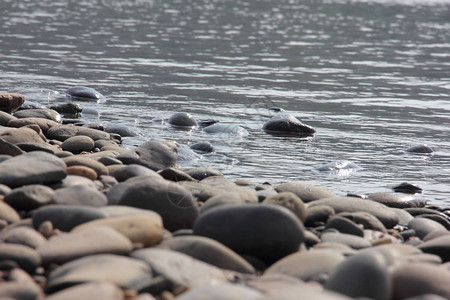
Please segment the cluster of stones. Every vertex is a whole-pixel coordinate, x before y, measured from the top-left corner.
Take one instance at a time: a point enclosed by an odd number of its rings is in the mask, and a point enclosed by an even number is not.
[[[450,299],[450,233],[449,210],[424,205],[394,193],[380,193],[369,195],[368,199],[337,196],[327,189],[298,182],[288,182],[275,186],[243,180],[230,181],[214,168],[177,168],[177,145],[170,141],[149,140],[131,151],[120,145],[120,135],[88,127],[61,124],[59,112],[46,108],[15,111],[23,102],[23,96],[11,94],[0,94],[0,219],[0,297],[7,299],[176,299],[184,300],[215,299],[313,299],[333,300],[358,298],[382,300],[413,299]]]

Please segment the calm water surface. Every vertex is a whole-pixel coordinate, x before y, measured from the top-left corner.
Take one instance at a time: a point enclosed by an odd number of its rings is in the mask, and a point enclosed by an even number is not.
[[[169,138],[186,145],[207,140],[215,145],[217,152],[186,164],[216,167],[232,178],[248,178],[258,182],[268,181],[273,184],[296,180],[327,187],[337,194],[385,191],[404,181],[419,185],[426,191],[421,197],[432,203],[450,205],[450,1],[416,0],[347,1],[343,0],[281,1],[157,0],[137,0],[133,1],[101,0],[72,1],[68,0],[2,0],[0,6],[0,91],[20,91],[31,101],[47,105],[64,101],[64,90],[76,84],[95,88],[107,97],[107,103],[81,103],[84,107],[96,109],[99,115],[85,114],[83,118],[108,124],[125,124],[141,132],[141,137],[124,139],[124,145],[132,147],[152,138]],[[165,118],[178,111],[185,111],[200,119],[215,118],[223,123],[241,125],[250,132],[247,137],[213,136],[201,131],[177,131],[152,119]],[[318,130],[316,136],[310,140],[269,136],[260,130],[263,124],[273,113],[267,107],[280,107]],[[332,175],[315,172],[314,168],[335,160],[349,160],[362,167],[359,171],[344,175]],[[437,152],[432,158],[403,153],[403,149],[416,144],[427,144]]]

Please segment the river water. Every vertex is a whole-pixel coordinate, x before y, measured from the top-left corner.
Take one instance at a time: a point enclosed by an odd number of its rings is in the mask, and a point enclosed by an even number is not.
[[[220,169],[230,178],[248,178],[260,183],[267,181],[273,184],[296,180],[327,187],[337,194],[389,191],[392,187],[405,181],[419,186],[425,190],[419,197],[434,204],[450,204],[450,0],[321,0],[301,1],[145,0],[126,1],[112,0],[1,0],[0,5],[0,91],[20,91],[31,101],[47,105],[63,101],[66,88],[79,85],[95,88],[107,98],[106,103],[81,103],[84,107],[98,110],[98,114],[84,114],[82,118],[92,121],[130,126],[143,135],[124,139],[124,145],[132,147],[152,138],[168,138],[187,145],[200,141],[211,141],[217,152],[182,165],[209,166]],[[198,130],[190,132],[176,130],[154,119],[164,119],[179,111],[189,112],[197,119],[216,119],[223,123],[240,125],[248,130],[249,136],[216,136]],[[291,137],[274,137],[264,133],[260,128],[273,113],[268,107],[281,107],[318,131],[310,141]],[[335,174],[317,172],[313,169],[335,160],[349,160],[362,168],[354,172]],[[424,143],[435,149],[435,155],[426,157],[404,153],[404,148]]]

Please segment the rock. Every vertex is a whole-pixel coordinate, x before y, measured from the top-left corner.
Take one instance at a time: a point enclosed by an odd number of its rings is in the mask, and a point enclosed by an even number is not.
[[[147,248],[148,249],[137,250],[131,253],[131,257],[142,260],[148,264],[155,274],[157,276],[161,276],[170,283],[169,286],[176,288],[184,287],[195,288],[213,282],[227,282],[231,277],[231,272],[229,273],[214,266],[202,262],[182,253],[165,249]]]
[[[303,252],[296,252],[285,257],[275,263],[266,270],[264,274],[274,274],[279,273],[295,277],[303,281],[316,281],[322,284],[326,282],[330,274],[338,264],[339,264],[346,259],[341,253],[326,249],[322,250],[315,250]]]
[[[31,274],[34,274],[36,268],[40,266],[41,262],[41,259],[38,253],[33,249],[29,247],[23,245],[15,244],[4,243],[0,245],[0,261],[6,260],[10,260],[16,262],[22,269]]]
[[[74,136],[65,140],[61,146],[62,150],[71,152],[74,154],[78,154],[82,152],[89,152],[93,150],[95,145],[93,139],[87,136]]]
[[[203,132],[204,131],[211,134],[226,134],[231,135],[246,136],[250,133],[244,128],[240,126],[232,124],[226,124],[216,123],[203,128]]]
[[[382,192],[378,193],[368,194],[368,199],[378,202],[390,207],[400,208],[421,207],[426,206],[426,201],[417,199],[409,195],[405,195],[396,193],[385,193]]]
[[[287,208],[293,212],[299,219],[303,224],[306,219],[306,208],[302,200],[294,194],[290,192],[281,192],[264,200],[262,203],[265,204],[274,204],[283,206]]]
[[[403,264],[394,271],[392,279],[393,294],[391,299],[396,300],[405,299],[410,297],[414,297],[427,294],[432,294],[441,296],[446,299],[450,299],[450,270],[432,264],[422,263],[410,263],[408,264]]]
[[[95,89],[83,86],[76,86],[70,88],[66,90],[66,97],[67,97],[72,100],[77,101],[94,101],[98,103],[102,103],[106,101],[106,99],[102,94],[95,90]]]
[[[151,169],[141,165],[134,164],[130,164],[117,169],[111,173],[112,176],[116,178],[118,182],[122,182],[125,181],[130,178],[140,176],[150,176],[162,179],[162,177],[157,173]]]
[[[353,172],[357,171],[361,169],[361,167],[350,161],[344,160],[336,160],[338,161],[333,161],[324,165],[314,168],[315,171],[325,173],[332,175],[348,175]]]
[[[368,229],[378,231],[385,233],[387,232],[387,231],[383,224],[374,216],[366,212],[343,212],[339,214],[339,216],[350,220],[357,224],[358,224],[362,225],[364,229]]]
[[[192,128],[193,127],[197,127],[198,125],[195,119],[188,113],[183,112],[179,112],[174,114],[169,118],[168,123],[171,125],[175,127],[188,127]]]
[[[333,197],[335,195],[328,190],[324,188],[303,183],[299,182],[286,182],[288,183],[283,183],[276,187],[275,190],[280,193],[281,192],[291,192],[298,196],[305,203],[325,198]]]
[[[9,194],[5,196],[4,201],[12,207],[18,211],[30,211],[45,205],[51,204],[55,203],[55,194],[54,190],[46,186],[42,185],[32,184],[13,189]]]
[[[190,149],[188,146],[184,145],[177,144],[178,149],[177,150],[178,157],[177,158],[177,163],[181,165],[188,163],[191,163],[202,158],[203,157],[199,154]]]
[[[164,179],[176,182],[181,181],[197,181],[189,175],[178,169],[172,168],[165,168],[165,169],[158,171],[158,174],[164,178]]]
[[[8,122],[7,126],[10,127],[20,128],[29,125],[34,125],[32,124],[38,125],[44,134],[50,129],[48,128],[61,125],[57,122],[49,119],[34,117],[28,117],[30,118],[25,118],[15,119]]]
[[[56,205],[45,206],[38,209],[34,212],[32,219],[33,227],[37,230],[41,224],[46,221],[50,221],[55,229],[68,232],[78,225],[97,219],[106,218],[107,216],[104,212],[97,208],[84,206],[55,204]]]
[[[23,154],[24,152],[16,145],[7,141],[2,138],[0,138],[0,154],[5,155],[13,156],[17,156]]]
[[[169,167],[174,167],[177,160],[177,147],[174,142],[168,141],[151,140],[140,145],[133,151],[128,153],[124,153],[117,156],[119,160],[126,164],[137,164],[142,165],[151,169],[155,171]]]
[[[122,290],[118,286],[114,284],[109,282],[105,282],[101,281],[97,282],[93,281],[95,282],[90,282],[73,286],[56,293],[45,298],[47,300],[74,300],[95,298],[97,300],[125,300]]]
[[[424,218],[417,218],[417,217],[413,219],[408,223],[408,227],[409,229],[413,229],[416,231],[416,235],[421,239],[422,239],[428,234],[435,231],[442,231],[446,232],[447,230],[444,226],[432,220]]]
[[[102,254],[98,255],[93,255],[77,259],[63,265],[55,269],[50,273],[46,290],[47,293],[53,293],[62,289],[78,284],[93,282],[104,281],[112,283],[126,290],[138,290],[148,283],[152,277],[152,272],[145,262],[132,258],[109,254]]]
[[[15,144],[28,142],[35,143],[41,143],[41,144],[45,143],[44,139],[35,131],[32,129],[26,127],[16,128],[9,127],[7,128],[3,128],[5,129],[0,128],[0,138],[10,143]]]
[[[32,109],[20,110],[14,113],[15,117],[20,119],[23,118],[38,118],[47,119],[53,121],[57,123],[61,123],[61,115],[56,111],[51,109],[45,108],[41,108],[37,109]]]
[[[194,224],[194,234],[211,238],[216,240],[240,254],[251,255],[256,257],[262,260],[266,263],[270,264],[280,259],[285,256],[297,251],[304,238],[303,225],[299,220],[292,212],[285,208],[277,205],[244,204],[242,205],[227,205],[213,209],[201,215]],[[272,222],[277,222],[275,227]]]
[[[9,223],[15,223],[20,221],[20,217],[16,211],[11,207],[7,204],[2,201],[0,201],[0,220],[3,220]]]
[[[49,107],[49,108],[54,110],[58,112],[58,113],[74,115],[77,115],[81,113],[83,109],[81,105],[77,103],[71,102],[66,103],[56,104]]]
[[[103,175],[109,175],[109,172],[107,168],[101,163],[93,159],[87,157],[79,156],[72,156],[63,158],[62,159],[67,166],[67,167],[74,166],[83,166],[88,167],[92,169],[97,173],[97,177],[99,177]]]
[[[423,251],[423,252],[437,255],[441,258],[443,262],[447,262],[450,261],[450,234],[446,233],[445,235],[429,240],[417,246],[417,248]]]
[[[318,205],[316,206],[308,207],[307,211],[307,215],[305,221],[305,226],[312,227],[319,223],[323,223],[324,224],[331,216],[335,215],[335,212],[333,208],[327,205]]]
[[[97,179],[98,177],[98,175],[95,170],[91,168],[86,166],[75,165],[73,166],[67,167],[66,170],[68,175],[74,175],[84,177],[88,179],[93,181]]]
[[[23,151],[28,152],[37,151],[46,152],[52,154],[60,153],[61,151],[59,147],[54,145],[48,144],[29,142],[23,142],[21,143],[17,143],[16,146],[20,148]]]
[[[434,153],[433,149],[428,146],[424,144],[422,145],[415,145],[405,149],[404,151],[408,153],[415,154],[426,155],[430,155],[434,154]]]
[[[142,135],[137,131],[137,130],[127,126],[118,124],[111,124],[113,125],[108,125],[105,129],[105,131],[111,134],[114,133],[114,134],[118,134],[122,137],[134,137]]]
[[[182,170],[192,177],[197,180],[202,180],[208,177],[215,176],[223,176],[223,174],[218,170],[210,168],[198,167],[193,167],[195,168],[190,168],[184,169]]]
[[[0,238],[4,243],[19,244],[35,249],[47,241],[42,234],[35,230],[31,228],[23,226],[8,228],[0,233]]]
[[[200,154],[202,154],[211,153],[215,151],[215,149],[213,145],[211,143],[207,142],[199,142],[192,144],[190,147],[192,150]]]
[[[59,181],[65,178],[67,174],[65,169],[66,167],[65,163],[60,159],[53,155],[44,152],[36,151],[16,156],[0,163],[0,183],[8,186],[12,188],[25,185],[36,184],[45,184]]]
[[[308,208],[320,205],[327,205],[333,208],[336,213],[347,212],[366,212],[376,217],[383,223],[386,228],[391,228],[398,223],[398,218],[396,213],[390,208],[382,204],[373,201],[352,197],[332,197],[329,198],[318,200],[308,203]]]
[[[78,185],[82,185],[89,186],[93,188],[97,188],[96,184],[88,178],[76,175],[67,175],[64,179],[56,183],[49,185],[49,186],[55,190],[62,188]]]
[[[3,300],[28,300],[43,299],[43,294],[41,290],[35,285],[30,284],[18,281],[11,281],[7,282],[3,282],[0,286],[0,298]]]
[[[110,140],[110,134],[103,131],[98,130],[84,127],[80,127],[71,125],[62,125],[58,126],[50,127],[46,134],[48,139],[54,139],[62,142],[69,138],[78,135],[91,137],[95,141],[101,139]]]
[[[211,284],[206,284],[194,289],[192,289],[184,293],[180,296],[175,299],[178,300],[208,300],[213,299],[217,300],[238,299],[252,300],[261,299],[262,295],[261,293],[254,289],[240,285],[228,283],[209,283]]]
[[[164,241],[160,247],[166,248],[186,254],[194,258],[223,269],[231,270],[242,273],[254,273],[255,271],[253,267],[244,259],[232,250],[220,243],[212,239],[199,236],[179,236]]]
[[[347,259],[337,266],[326,283],[325,285],[325,289],[333,291],[355,298],[359,297],[363,298],[364,297],[376,300],[383,300],[390,299],[390,280],[388,271],[384,257],[381,254],[369,252],[355,255]]]
[[[190,192],[178,184],[169,181],[150,177],[152,178],[144,178],[131,182],[123,183],[124,189],[117,204],[152,210],[160,214],[163,220],[164,227],[171,231],[180,229],[191,228],[199,213],[198,207]]]
[[[365,236],[364,235],[364,233],[363,228],[359,227],[357,224],[350,220],[346,218],[339,216],[332,216],[326,223],[325,229],[332,228],[337,230],[341,233],[349,234],[361,237]]]
[[[133,247],[131,241],[119,232],[109,227],[101,226],[97,226],[78,230],[67,234],[61,234],[53,236],[44,244],[40,246],[37,250],[42,259],[42,264],[47,265],[51,263],[62,264],[75,259],[96,254],[108,254],[127,255],[132,251]]]
[[[0,110],[0,126],[7,126],[9,122],[9,121],[17,119],[17,118],[8,113],[5,112]]]
[[[98,207],[106,206],[109,203],[105,195],[96,189],[89,186],[83,185],[78,185],[57,189],[55,192],[55,200],[57,204],[61,204],[80,205]]]
[[[290,136],[302,136],[300,137],[312,136],[316,131],[315,129],[303,123],[292,115],[276,115],[264,124],[263,129],[265,132],[273,135]]]
[[[152,212],[145,214],[138,214],[119,216],[95,220],[82,224],[74,228],[72,232],[76,232],[80,230],[88,230],[89,228],[104,227],[104,226],[109,227],[119,232],[128,238],[133,243],[142,245],[145,247],[152,247],[161,241],[163,237],[163,226],[162,219],[157,213]]]
[[[216,208],[223,205],[242,204],[249,203],[258,203],[257,199],[251,199],[251,201],[247,201],[240,196],[238,192],[232,191],[232,187],[230,192],[222,191],[218,193],[207,199],[207,200],[200,208],[200,210],[202,214],[211,209]]]
[[[360,249],[367,248],[372,246],[370,242],[363,238],[355,235],[342,233],[330,232],[324,232],[321,236],[321,241],[325,243],[334,243],[343,244],[348,246],[354,249]]]
[[[402,183],[392,188],[395,192],[399,192],[411,194],[422,193],[423,191],[423,189],[415,185],[405,182]]]
[[[25,96],[18,93],[14,93],[0,92],[0,111],[6,112],[7,113],[11,113],[15,111],[23,104],[25,100]]]

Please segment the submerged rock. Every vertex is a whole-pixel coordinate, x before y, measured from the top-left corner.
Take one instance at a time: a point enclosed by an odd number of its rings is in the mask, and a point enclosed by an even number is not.
[[[265,132],[273,135],[286,136],[302,136],[300,137],[312,136],[317,131],[309,125],[304,124],[298,119],[291,115],[278,115],[273,117],[268,121],[264,124],[263,129]]]
[[[214,147],[211,143],[207,142],[198,142],[190,146],[191,149],[196,152],[200,154],[211,153],[215,151]]]
[[[405,182],[402,183],[392,188],[395,192],[398,192],[411,194],[422,193],[423,191],[423,189],[415,185]]]
[[[174,114],[169,118],[168,123],[173,126],[175,127],[188,128],[190,129],[194,127],[198,126],[197,122],[189,113],[183,112],[179,112]]]
[[[66,96],[72,100],[87,101],[105,102],[106,98],[100,93],[94,89],[92,88],[81,86],[70,87],[66,92]]]
[[[203,130],[208,133],[215,134],[231,134],[243,136],[247,136],[248,135],[248,131],[244,128],[240,126],[232,124],[226,124],[217,123],[208,126],[203,129]]]
[[[408,153],[426,155],[430,155],[434,154],[434,150],[425,144],[421,144],[423,145],[415,145],[405,149],[404,151]]]
[[[350,161],[344,160],[336,160],[338,161],[333,161],[319,167],[314,168],[315,171],[331,174],[338,175],[345,175],[355,171],[357,171],[361,169],[361,167]]]

